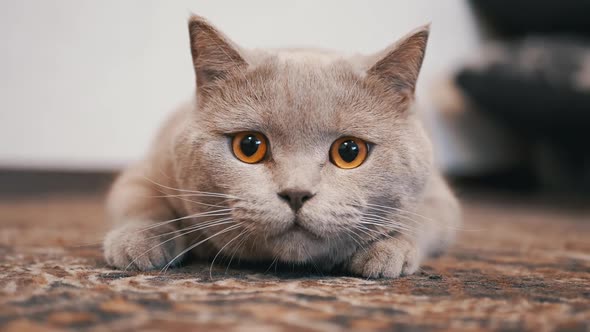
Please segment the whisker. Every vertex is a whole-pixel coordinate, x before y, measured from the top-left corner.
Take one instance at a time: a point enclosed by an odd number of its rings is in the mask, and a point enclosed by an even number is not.
[[[226,208],[227,206],[220,205],[214,204],[210,204],[197,201],[182,197],[175,197],[178,199],[183,201],[192,203],[203,206],[219,208]],[[230,199],[227,199],[220,202],[218,203],[223,203],[229,200]]]
[[[148,226],[137,231],[139,233],[155,228],[171,223],[178,221],[195,218],[204,217],[219,216],[230,215],[232,210],[233,209],[227,208],[229,209],[223,209],[211,211],[203,212],[185,216],[156,223],[152,225]]]
[[[310,254],[305,247],[306,246],[302,246],[302,248],[306,255],[309,260],[309,261],[320,275],[321,276],[323,277],[323,273],[322,272],[319,268],[315,263],[313,260],[313,258]]]
[[[403,219],[413,223],[416,226],[424,226],[429,221],[421,221],[414,219],[409,216],[403,214],[403,212],[399,212],[401,213],[395,214],[396,219],[397,218],[403,218]],[[383,216],[370,214],[366,214],[372,216],[377,219],[382,220],[389,221],[390,219]],[[438,227],[438,226],[442,227],[445,226],[433,221],[432,226]],[[375,208],[371,208],[369,209],[373,209]],[[384,211],[387,212],[389,211]],[[408,226],[410,225],[405,225]]]
[[[377,234],[374,236],[373,237],[374,240],[378,240],[382,238],[380,237],[393,238],[393,236],[385,232],[380,232],[379,230],[373,229],[363,225],[358,225],[358,228],[361,229],[375,233]]]
[[[212,269],[216,259],[227,246],[240,237],[248,231],[247,228],[229,241],[223,246],[221,248],[214,257],[211,263],[209,271],[210,279],[213,279],[212,274]]]
[[[155,189],[163,195],[152,195],[147,197],[154,198],[176,198],[180,200],[189,202],[204,206],[213,207],[219,207],[223,208],[228,206],[218,205],[219,204],[224,204],[224,203],[234,199],[235,198],[227,198],[215,204],[210,204],[197,201],[186,198],[184,197],[194,197],[217,198],[225,198],[226,194],[211,195],[209,194],[170,194],[163,190],[156,188]]]
[[[149,197],[162,198],[168,198],[189,197],[207,197],[224,198],[228,198],[235,199],[234,197],[230,197],[229,195],[217,193],[199,193],[177,194],[169,194],[162,191],[162,195],[152,195]]]
[[[436,222],[435,220],[420,214],[410,211],[398,208],[369,203],[366,203],[367,206],[375,207],[381,209],[389,210],[404,213],[406,213],[420,217],[427,221]]]
[[[406,225],[398,223],[393,220],[380,220],[369,218],[363,218],[360,222],[366,225],[371,225],[385,227],[391,230],[394,230],[401,233],[408,235],[416,235],[418,232],[418,230],[414,228],[411,228]]]
[[[250,229],[248,233],[243,237],[234,249],[231,256],[225,271],[226,275],[228,273],[230,266],[233,260],[235,254],[237,253],[238,249],[242,247],[248,238],[248,236],[252,234],[254,231],[254,229]]]
[[[371,241],[374,240],[379,239],[373,235],[372,235],[366,231],[365,232],[366,227],[361,227],[361,225],[353,225],[354,229],[362,232],[366,235],[369,236]]]
[[[274,255],[274,257],[266,271],[265,270],[264,274],[268,273],[272,267],[272,266],[278,262],[278,255]],[[276,272],[276,266],[275,268],[275,274]]]
[[[214,237],[232,230],[241,226],[242,223],[237,224],[232,226],[229,226],[223,230],[214,234],[214,235],[210,236],[205,239],[198,242],[190,246],[184,250],[176,256],[168,263],[164,267],[161,271],[161,272],[165,272],[171,266],[173,262],[186,253],[191,250]]]
[[[362,249],[366,252],[367,250],[363,244],[354,236],[358,236],[354,231],[348,228],[344,227],[345,228],[341,228],[346,232],[345,234],[349,236],[358,246],[358,247]]]
[[[139,259],[147,254],[151,251],[173,240],[186,235],[197,231],[201,229],[193,229],[180,234],[179,234],[164,241],[159,243],[159,244],[152,247],[147,250],[135,258],[126,266],[125,271],[129,269],[129,267]],[[206,227],[201,228],[203,229],[216,226],[217,225],[210,225]],[[232,222],[227,222],[230,223]]]
[[[388,232],[394,231],[400,234],[408,236],[416,236],[416,233],[395,227],[395,226],[380,224],[366,222],[362,222],[362,224],[367,225],[379,226],[385,228],[387,233],[383,232],[379,232],[379,230],[367,227],[369,229],[378,232],[383,235],[387,235],[388,237],[392,237],[390,233]]]
[[[414,223],[418,225],[423,225],[423,223],[408,216],[401,214],[410,212],[404,210],[395,208],[391,208],[391,210],[387,210],[385,206],[373,207],[376,205],[367,203],[366,205],[351,204],[352,206],[359,207],[374,211],[380,212],[391,213],[392,211],[397,212],[396,217],[403,218]],[[372,213],[368,213],[364,212],[363,215],[368,216],[375,218],[384,220],[388,220],[387,218],[381,215],[374,214]],[[434,220],[430,219],[424,221],[430,221],[435,222]]]
[[[232,220],[231,216],[226,218],[222,218],[200,223],[193,225],[177,230],[160,234],[159,234],[146,238],[146,240],[157,238],[168,235],[175,234],[178,232],[182,232],[190,230],[198,230],[202,227],[207,226],[221,222],[222,224],[227,221]]]
[[[436,227],[440,227],[460,231],[482,231],[485,229],[471,229],[469,228],[445,225],[441,223],[436,220],[414,212],[398,208],[391,207],[373,204],[367,204],[366,208],[376,211],[385,212],[399,212],[398,217],[404,218],[417,224],[421,224],[421,221],[414,219],[409,216],[403,214],[408,214],[416,216],[422,218],[424,222],[428,222],[433,223]],[[362,207],[364,206],[358,205],[352,205],[355,206]]]
[[[396,227],[399,229],[410,231],[416,231],[416,229],[411,227],[408,225],[397,222],[395,220],[385,219],[380,219],[363,217],[362,219],[361,217],[361,222],[370,222],[374,224],[375,225],[387,225]]]
[[[142,176],[143,178],[153,184],[163,188],[175,191],[188,193],[205,194],[220,195],[224,195],[224,197],[239,199],[241,200],[242,198],[232,195],[219,193],[215,193],[202,191],[189,190],[170,187],[159,183],[145,176]]]
[[[370,213],[363,213],[363,218],[368,217],[367,219],[371,219],[376,221],[380,221],[393,222],[393,220],[384,216],[372,214]],[[422,226],[422,224],[408,217],[401,215],[397,214],[396,217],[400,217],[405,219],[409,219],[411,221],[415,222],[418,226]],[[410,227],[409,225],[403,224],[398,222],[398,224],[402,225],[405,227]]]

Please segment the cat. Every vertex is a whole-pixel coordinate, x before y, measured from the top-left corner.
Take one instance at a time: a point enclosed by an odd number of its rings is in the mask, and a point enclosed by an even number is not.
[[[431,145],[412,107],[415,87],[426,49],[430,26],[419,28],[377,54],[344,56],[331,51],[308,49],[248,50],[238,46],[202,17],[192,16],[189,21],[190,44],[196,79],[195,99],[175,112],[162,128],[146,158],[123,172],[114,183],[107,200],[107,210],[115,226],[104,238],[104,252],[107,263],[116,268],[141,270],[166,269],[186,259],[236,259],[261,262],[310,263],[326,271],[343,271],[347,274],[371,278],[393,278],[414,273],[427,256],[441,252],[452,242],[461,219],[459,204],[433,163]]]

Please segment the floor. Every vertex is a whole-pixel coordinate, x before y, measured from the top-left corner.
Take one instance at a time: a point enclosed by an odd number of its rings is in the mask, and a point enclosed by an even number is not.
[[[395,280],[368,280],[348,277],[319,275],[310,271],[282,271],[250,266],[226,269],[225,265],[214,266],[211,271],[208,263],[200,263],[163,273],[138,273],[111,270],[103,261],[99,242],[106,228],[102,207],[102,195],[46,192],[34,198],[30,195],[0,196],[0,331],[50,331],[71,328],[79,330],[165,330],[280,331],[303,330],[333,331],[342,330],[451,331],[518,330],[545,331],[553,330],[590,331],[590,208],[556,208],[549,202],[525,202],[515,199],[465,196],[464,203],[466,221],[457,244],[446,256],[427,262],[416,275]]]

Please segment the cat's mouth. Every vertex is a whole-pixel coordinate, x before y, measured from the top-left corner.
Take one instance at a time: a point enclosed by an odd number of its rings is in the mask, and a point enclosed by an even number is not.
[[[305,226],[299,219],[295,218],[291,226],[290,226],[285,230],[277,235],[277,237],[282,237],[286,235],[299,233],[307,236],[314,239],[320,240],[322,238],[312,230]]]
[[[316,235],[314,234],[303,226],[297,223],[294,223],[293,226],[289,227],[291,228],[286,231],[291,232],[302,232],[311,234],[312,235]]]

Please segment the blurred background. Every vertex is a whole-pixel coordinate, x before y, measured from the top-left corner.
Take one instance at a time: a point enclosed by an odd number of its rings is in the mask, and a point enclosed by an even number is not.
[[[69,179],[80,174],[105,174],[104,179],[144,154],[159,124],[177,105],[191,97],[194,90],[194,77],[189,49],[186,22],[191,12],[205,16],[243,47],[315,46],[353,52],[370,53],[381,49],[417,26],[432,22],[432,33],[418,87],[419,111],[434,141],[439,165],[457,183],[511,191],[537,193],[584,194],[590,192],[590,150],[587,146],[590,127],[590,23],[585,14],[590,12],[589,1],[476,0],[416,1],[216,1],[158,1],[2,0],[0,4],[0,158],[0,182],[8,192],[24,190],[19,177],[24,174],[35,183],[54,183],[65,187]]]
[[[454,331],[590,331],[590,0],[354,0],[208,0],[0,0],[0,331],[111,330],[238,331],[293,330],[340,331],[345,325],[351,330]],[[458,240],[444,257],[427,261],[417,274],[398,281],[354,279],[312,275],[277,274],[277,268],[243,269],[222,254],[216,263],[200,262],[164,273],[140,273],[112,270],[103,259],[102,241],[110,226],[104,210],[105,193],[118,171],[143,156],[164,118],[195,93],[195,81],[189,47],[187,21],[192,12],[206,17],[239,44],[249,48],[307,46],[329,48],[349,53],[377,52],[418,26],[432,22],[428,49],[417,88],[417,108],[435,144],[437,163],[449,178],[462,203],[464,224],[457,228]],[[428,219],[414,213],[409,230]]]

